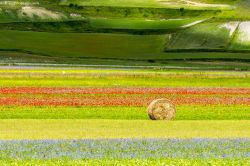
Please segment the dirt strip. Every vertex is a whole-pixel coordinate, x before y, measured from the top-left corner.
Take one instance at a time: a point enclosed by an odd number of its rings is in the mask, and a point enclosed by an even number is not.
[[[250,88],[52,88],[26,87],[19,87],[17,88],[0,88],[0,94],[174,94],[187,94],[208,95],[213,95],[217,94],[226,95],[235,95],[239,94],[250,95]]]

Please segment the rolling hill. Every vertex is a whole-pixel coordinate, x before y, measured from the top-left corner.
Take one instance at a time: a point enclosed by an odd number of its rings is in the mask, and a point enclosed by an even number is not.
[[[250,17],[249,13],[250,5],[250,1],[246,0],[155,0],[128,0],[124,1],[116,0],[56,0],[22,0],[16,1],[14,0],[0,1],[0,64],[35,63],[49,63],[72,64],[95,65],[103,64],[108,65],[114,65],[118,64],[125,65],[145,66],[194,67],[209,69],[226,69],[249,70],[250,52]]]

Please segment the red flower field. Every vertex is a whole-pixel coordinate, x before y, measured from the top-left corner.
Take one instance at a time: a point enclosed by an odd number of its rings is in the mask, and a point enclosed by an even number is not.
[[[217,104],[226,105],[242,104],[246,105],[250,105],[250,88],[25,88],[21,88],[1,88],[0,91],[1,96],[0,97],[0,105],[28,105],[41,106],[45,105],[60,106],[60,105],[65,106],[146,106],[153,100],[157,98],[166,98],[170,100],[177,105],[213,105]]]

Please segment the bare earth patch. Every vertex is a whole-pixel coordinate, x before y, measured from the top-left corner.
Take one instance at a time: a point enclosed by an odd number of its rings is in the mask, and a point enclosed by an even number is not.
[[[233,35],[239,24],[239,22],[227,22],[229,23],[225,23],[219,26],[219,28],[224,28],[228,30],[229,32],[229,36],[231,37]]]

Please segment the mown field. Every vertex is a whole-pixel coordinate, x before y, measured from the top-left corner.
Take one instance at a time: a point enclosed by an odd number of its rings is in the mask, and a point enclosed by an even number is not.
[[[169,164],[176,165],[249,165],[249,156],[250,106],[249,72],[205,71],[156,70],[102,69],[64,68],[48,68],[20,67],[14,68],[2,67],[0,71],[0,156],[1,164],[24,165],[38,164],[95,165],[161,165]],[[177,111],[176,118],[171,122],[150,120],[146,112],[146,108],[151,101],[157,98],[168,98],[176,105]]]

